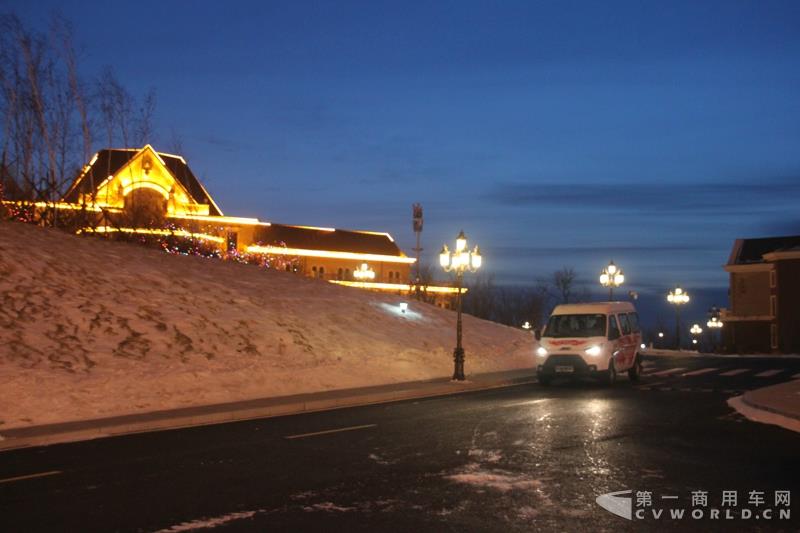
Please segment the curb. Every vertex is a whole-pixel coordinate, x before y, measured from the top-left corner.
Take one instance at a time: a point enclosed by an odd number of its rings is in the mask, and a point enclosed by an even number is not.
[[[14,428],[0,432],[0,452],[31,447],[158,431],[168,430],[307,413],[415,399],[436,397],[536,383],[535,376],[501,379],[482,383],[478,381],[462,383],[446,382],[428,387],[369,392],[326,398],[313,398],[320,394],[310,393],[308,399],[289,401],[281,403],[279,398],[271,405],[238,408],[223,404],[132,415],[66,423]],[[213,412],[181,415],[181,411],[188,411],[206,408]],[[88,426],[69,430],[68,426]],[[129,419],[125,423],[119,419]]]
[[[746,391],[741,397],[741,401],[749,407],[755,409],[767,412],[795,420],[800,421],[800,416],[793,413],[788,413],[764,404],[760,404],[748,398],[748,397],[752,391]]]

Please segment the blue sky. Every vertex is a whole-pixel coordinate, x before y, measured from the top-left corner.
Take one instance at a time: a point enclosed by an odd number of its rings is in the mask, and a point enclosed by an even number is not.
[[[14,10],[30,25],[56,7],[74,22],[85,74],[94,75],[107,63],[135,94],[154,86],[158,95],[156,148],[166,151],[174,130],[182,140],[188,161],[226,213],[282,222],[390,231],[407,252],[413,245],[410,204],[421,201],[427,217],[423,244],[431,257],[462,228],[484,249],[486,267],[499,283],[528,284],[562,266],[573,266],[588,283],[611,258],[625,268],[631,289],[656,296],[677,282],[694,291],[711,291],[720,306],[728,278],[722,269],[734,238],[800,233],[800,2],[726,0],[698,2],[203,2],[0,2],[2,10]]]

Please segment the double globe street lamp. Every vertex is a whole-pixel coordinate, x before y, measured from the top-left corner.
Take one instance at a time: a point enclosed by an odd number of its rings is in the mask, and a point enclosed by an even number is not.
[[[698,342],[698,338],[702,333],[703,331],[699,324],[695,324],[690,328],[690,332],[693,337],[692,338],[692,344],[697,346]]]
[[[714,345],[714,350],[716,351],[718,347],[717,342],[717,337],[721,337],[721,328],[723,327],[723,323],[720,318],[720,311],[717,307],[712,307],[709,311],[709,315],[710,317],[707,323],[711,336],[712,342]],[[719,331],[720,333],[715,335],[714,331]],[[719,343],[721,344],[721,338]]]
[[[690,298],[687,292],[683,290],[680,286],[676,286],[676,288],[668,293],[667,300],[670,304],[675,305],[676,313],[676,348],[680,351],[680,314],[679,309],[681,305],[684,305],[689,302]]]
[[[625,279],[622,269],[616,266],[612,260],[607,267],[603,268],[599,279],[602,286],[609,288],[609,301],[613,301],[613,289],[620,286],[624,283]]]
[[[453,380],[465,381],[464,368],[465,353],[462,344],[462,284],[464,272],[475,272],[481,267],[482,259],[477,244],[471,252],[467,249],[467,239],[462,230],[457,237],[455,251],[451,252],[445,244],[441,250],[439,258],[441,267],[447,272],[454,272],[456,276],[457,296],[457,312],[456,345],[454,352],[454,369]]]
[[[371,281],[375,279],[375,272],[371,269],[369,267],[367,263],[362,263],[358,268],[353,271],[353,276],[356,280],[361,281]]]

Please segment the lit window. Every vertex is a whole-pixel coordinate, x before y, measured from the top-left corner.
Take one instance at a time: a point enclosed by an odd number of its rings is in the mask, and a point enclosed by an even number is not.
[[[770,313],[772,317],[776,317],[777,315],[777,305],[776,296],[771,294],[770,299]]]
[[[771,269],[770,274],[770,286],[771,288],[775,288],[777,284],[776,275],[776,271]]]

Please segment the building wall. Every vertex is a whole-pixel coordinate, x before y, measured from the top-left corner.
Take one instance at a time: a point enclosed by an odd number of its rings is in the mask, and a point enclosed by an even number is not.
[[[785,353],[800,353],[800,260],[780,260],[775,263],[776,269],[776,285],[771,292],[776,296],[778,337],[781,351]]]
[[[766,321],[740,322],[735,322],[731,321],[726,323],[723,329],[726,350],[735,353],[770,353],[772,350],[770,346],[770,322]]]
[[[341,279],[347,281],[354,281],[353,272],[365,261],[359,261],[343,259],[306,257],[301,260],[301,270],[303,275],[328,280],[334,280]],[[385,283],[409,283],[410,265],[403,263],[375,262],[367,262],[369,268],[373,270],[376,275],[374,279],[369,281]],[[341,268],[341,276],[339,271]]]
[[[770,281],[769,272],[731,272],[731,305],[733,314],[737,316],[765,316],[770,315]]]

